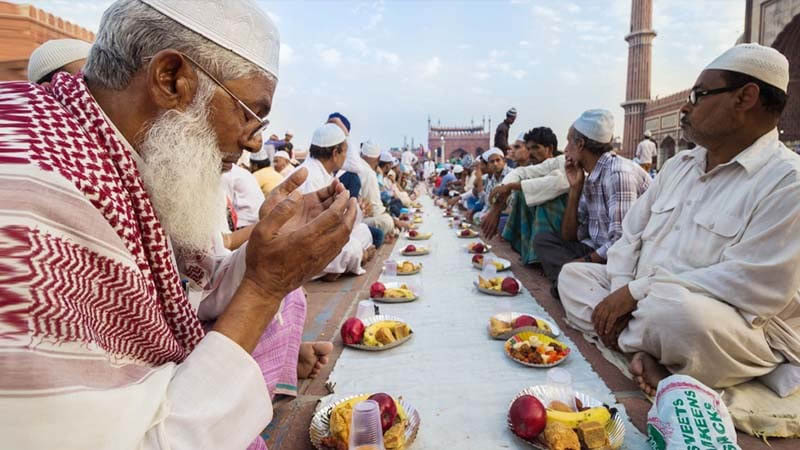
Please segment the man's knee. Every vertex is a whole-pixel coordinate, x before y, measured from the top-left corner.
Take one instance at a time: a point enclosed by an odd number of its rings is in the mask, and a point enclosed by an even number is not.
[[[533,241],[534,247],[538,253],[539,249],[544,249],[561,247],[563,245],[563,241],[560,235],[552,232],[540,232],[535,235]]]

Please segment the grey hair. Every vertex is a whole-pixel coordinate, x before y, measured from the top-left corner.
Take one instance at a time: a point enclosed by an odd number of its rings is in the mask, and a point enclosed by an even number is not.
[[[160,51],[166,49],[173,49],[184,53],[196,61],[217,78],[223,81],[259,74],[266,75],[270,80],[275,81],[275,77],[247,60],[201,36],[139,0],[117,0],[103,14],[96,40],[87,59],[83,74],[90,80],[96,82],[109,89],[121,90],[128,86],[136,72],[142,68],[145,58],[153,56]]]

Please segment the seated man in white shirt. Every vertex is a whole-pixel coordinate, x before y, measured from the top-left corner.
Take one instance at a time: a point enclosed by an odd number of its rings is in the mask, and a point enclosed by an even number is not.
[[[773,48],[744,43],[725,52],[702,71],[681,111],[681,129],[698,147],[681,153],[668,160],[651,188],[633,206],[623,221],[622,236],[609,251],[607,265],[579,263],[566,264],[560,274],[559,288],[568,319],[583,332],[596,333],[608,347],[617,347],[631,357],[630,369],[643,390],[653,395],[659,381],[671,373],[687,374],[713,388],[729,387],[769,373],[783,363],[800,364],[800,159],[778,140],[777,124],[786,102],[790,67],[786,58]]]

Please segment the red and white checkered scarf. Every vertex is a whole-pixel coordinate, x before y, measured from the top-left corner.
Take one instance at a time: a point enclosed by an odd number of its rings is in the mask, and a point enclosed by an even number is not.
[[[86,225],[75,228],[59,227],[57,233],[48,232],[58,220],[57,209],[70,207],[43,196],[39,201],[52,203],[44,217],[15,210],[0,222],[0,344],[34,342],[60,343],[73,342],[97,345],[110,355],[156,365],[183,360],[203,336],[202,328],[181,286],[167,239],[144,188],[134,161],[91,95],[82,77],[60,73],[45,87],[22,82],[0,83],[0,175],[13,174],[0,179],[8,188],[15,172],[23,173],[26,181],[33,180],[57,194],[64,185],[75,186],[65,191],[65,198],[86,198],[99,213],[85,218]],[[129,255],[117,260],[102,251],[109,246],[92,246],[91,228],[104,230],[107,224],[116,234]],[[35,217],[32,221],[15,218],[24,215]]]

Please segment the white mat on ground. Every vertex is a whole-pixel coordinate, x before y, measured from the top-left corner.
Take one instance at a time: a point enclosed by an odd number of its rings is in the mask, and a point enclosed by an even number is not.
[[[397,316],[407,321],[414,331],[414,338],[402,346],[382,352],[366,352],[345,347],[329,379],[335,384],[335,394],[322,400],[322,404],[352,394],[382,392],[403,396],[420,412],[422,425],[411,450],[456,448],[461,449],[530,448],[511,433],[506,424],[507,408],[516,393],[528,386],[546,382],[546,370],[525,367],[511,360],[503,353],[503,341],[490,339],[487,330],[489,316],[502,311],[517,311],[551,319],[525,289],[516,297],[494,297],[479,293],[473,285],[479,272],[471,266],[471,256],[463,246],[475,239],[459,239],[430,198],[424,195],[421,202],[425,210],[420,231],[433,232],[434,251],[428,256],[404,258],[424,262],[423,271],[418,275],[402,277],[403,281],[420,282],[425,287],[420,300],[412,303],[380,305],[381,313]],[[611,405],[616,403],[611,392],[570,340],[563,335],[558,336],[574,349],[566,361],[560,365],[572,374],[575,388]],[[646,439],[626,418],[625,449],[646,449]],[[401,238],[392,256],[397,259],[400,250],[410,243]],[[615,405],[624,416],[624,406]]]

